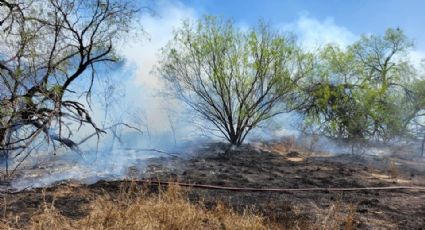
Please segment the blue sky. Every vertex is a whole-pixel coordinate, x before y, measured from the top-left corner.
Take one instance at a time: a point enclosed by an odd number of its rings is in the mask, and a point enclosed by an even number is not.
[[[357,40],[361,34],[383,34],[388,27],[401,27],[416,46],[408,56],[416,64],[420,64],[420,60],[425,59],[425,32],[423,26],[425,22],[425,1],[413,0],[367,0],[331,0],[323,1],[306,0],[302,1],[288,0],[283,1],[273,0],[254,1],[232,0],[140,0],[152,8],[155,14],[151,15],[146,13],[142,17],[140,22],[147,34],[146,38],[132,40],[126,38],[125,45],[120,50],[122,56],[127,60],[126,65],[132,73],[124,83],[127,88],[127,98],[128,104],[134,104],[134,101],[142,101],[140,110],[144,111],[145,122],[151,125],[150,129],[160,133],[170,131],[168,119],[176,117],[176,110],[171,113],[165,108],[181,108],[176,101],[171,101],[155,96],[165,87],[158,74],[154,71],[159,59],[160,49],[173,39],[173,30],[181,26],[182,21],[186,19],[195,20],[205,15],[214,15],[233,19],[236,24],[244,27],[255,25],[260,18],[275,27],[286,31],[290,31],[296,35],[300,44],[305,48],[319,48],[327,43],[334,43],[345,47]]]
[[[279,24],[291,22],[295,20],[303,14],[320,21],[331,18],[340,26],[344,27],[356,34],[369,33],[382,33],[387,27],[399,27],[403,29],[410,38],[414,40],[418,48],[425,50],[425,1],[421,0],[317,0],[232,0],[222,1],[218,0],[185,0],[181,2],[201,14],[209,14],[222,16],[232,18],[237,21],[248,24],[252,24],[261,18],[273,24]]]

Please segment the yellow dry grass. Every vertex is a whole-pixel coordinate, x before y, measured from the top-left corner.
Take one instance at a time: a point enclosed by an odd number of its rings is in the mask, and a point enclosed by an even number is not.
[[[148,189],[138,188],[134,182],[121,187],[118,195],[112,196],[105,194],[90,203],[89,214],[82,219],[77,220],[68,218],[60,213],[55,207],[55,198],[49,202],[43,201],[40,209],[26,225],[23,229],[38,230],[105,230],[172,229],[253,229],[308,229],[353,229],[355,218],[354,206],[345,207],[338,201],[330,204],[329,210],[322,210],[321,214],[313,212],[318,218],[313,222],[296,221],[294,226],[281,223],[276,218],[264,217],[248,209],[242,213],[234,211],[222,203],[218,203],[212,208],[207,208],[202,201],[197,202],[189,201],[187,191],[176,185],[171,185],[165,190],[159,189],[158,193],[147,194]],[[14,223],[0,221],[0,229],[16,230]],[[54,197],[60,197],[72,192],[68,186],[63,190],[56,191]],[[3,221],[7,220],[4,215]]]
[[[64,229],[81,229],[89,230],[112,229],[116,230],[121,229],[131,230],[136,229],[269,229],[262,217],[254,214],[248,210],[241,214],[239,214],[219,203],[213,209],[207,209],[201,202],[197,203],[192,203],[188,201],[186,196],[182,189],[176,186],[172,186],[164,191],[160,191],[158,195],[150,195],[128,188],[117,197],[113,198],[106,195],[99,198],[91,204],[91,210],[88,216],[80,220],[72,220],[65,217],[56,210],[53,202],[49,204],[45,203],[39,213],[31,218],[28,229],[39,230]],[[13,229],[7,224],[0,224],[0,229]]]
[[[356,211],[356,206],[353,204],[349,204],[348,206],[344,206],[341,201],[342,200],[338,200],[331,204],[328,209],[327,213],[323,219],[319,219],[319,223],[314,226],[309,226],[313,229],[332,229],[339,230],[337,229],[351,230],[355,229],[356,215],[355,217]]]

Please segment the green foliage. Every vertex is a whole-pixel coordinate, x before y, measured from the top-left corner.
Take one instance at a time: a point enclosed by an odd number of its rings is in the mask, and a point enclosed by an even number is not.
[[[300,110],[307,118],[307,126],[316,128],[326,135],[340,138],[371,139],[386,140],[406,132],[406,118],[409,112],[407,107],[403,109],[403,103],[407,99],[405,83],[410,82],[409,78],[412,74],[411,68],[402,55],[412,46],[400,29],[388,29],[384,36],[364,36],[358,41],[344,50],[332,45],[325,47],[318,56],[318,63],[313,74],[304,86],[306,103]]]
[[[163,50],[163,59],[159,70],[177,95],[181,99],[212,125],[214,130],[222,133],[230,143],[238,145],[242,143],[249,131],[263,121],[286,110],[279,103],[290,98],[296,87],[296,83],[311,66],[312,58],[302,52],[295,44],[294,40],[286,36],[271,30],[268,26],[260,22],[258,26],[247,31],[242,31],[234,27],[232,22],[213,17],[206,17],[196,23],[185,22],[182,27],[176,31],[174,39]]]
[[[414,81],[410,88],[412,89],[414,96],[415,106],[417,109],[418,110],[425,110],[425,80],[416,80],[418,81]]]

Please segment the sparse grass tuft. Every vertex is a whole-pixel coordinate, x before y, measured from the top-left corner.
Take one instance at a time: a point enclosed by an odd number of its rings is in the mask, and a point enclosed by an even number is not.
[[[88,226],[92,229],[223,229],[266,229],[262,218],[249,212],[239,215],[227,208],[222,204],[218,204],[216,208],[212,210],[208,210],[201,204],[193,204],[189,202],[180,187],[172,186],[165,191],[160,191],[159,195],[153,196],[142,194],[135,199],[127,199],[123,196],[117,200],[112,200],[106,197],[98,199],[93,205],[93,210],[87,218],[79,223],[82,225]]]
[[[397,178],[399,175],[398,169],[396,165],[394,160],[390,160],[389,165],[389,170],[388,170],[391,177],[393,179]]]
[[[351,230],[355,229],[354,225],[355,219],[356,208],[355,205],[351,204],[348,208],[348,213],[346,217],[344,228],[346,230]]]
[[[355,226],[358,221],[356,218],[356,205],[354,204],[344,205],[340,196],[335,202],[331,203],[324,218],[317,223],[316,222],[316,226],[310,226],[310,229],[338,229],[351,230],[355,229]]]

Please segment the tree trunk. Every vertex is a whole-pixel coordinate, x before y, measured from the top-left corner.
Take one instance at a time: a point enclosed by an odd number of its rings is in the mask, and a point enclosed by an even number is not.
[[[2,158],[5,163],[5,169],[6,173],[5,177],[7,178],[9,175],[9,156],[9,152],[7,148],[9,148],[8,144],[10,141],[10,129],[8,128],[6,128],[3,132],[1,136],[1,148],[3,148],[1,151]]]
[[[240,144],[238,145],[238,138],[239,140],[238,135],[234,134],[235,135],[230,135],[230,139],[229,141],[231,145],[233,145],[239,146]]]

